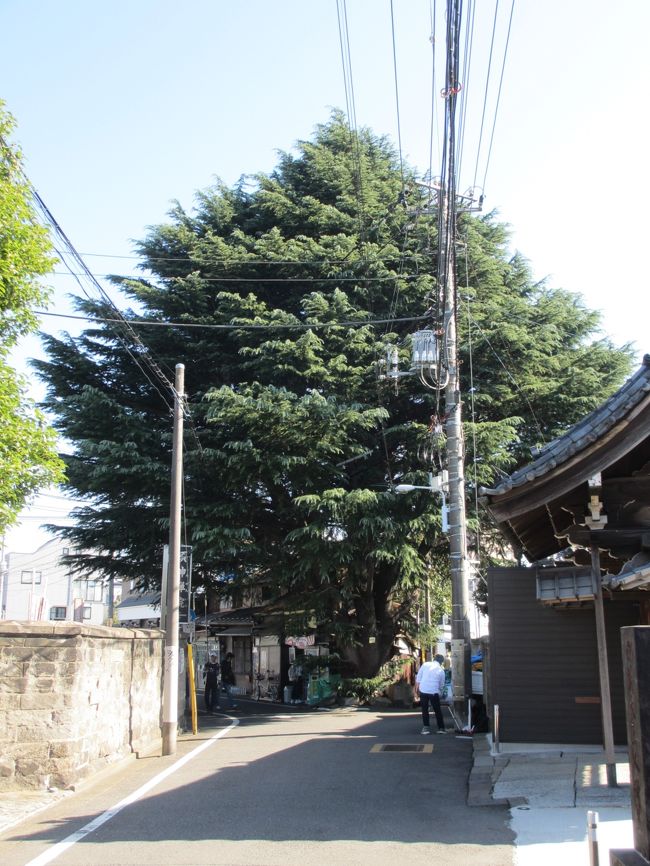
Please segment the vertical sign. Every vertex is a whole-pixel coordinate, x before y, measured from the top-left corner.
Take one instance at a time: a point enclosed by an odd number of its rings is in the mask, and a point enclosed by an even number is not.
[[[192,547],[181,545],[180,556],[180,585],[179,608],[179,624],[190,623],[191,572],[192,570]]]

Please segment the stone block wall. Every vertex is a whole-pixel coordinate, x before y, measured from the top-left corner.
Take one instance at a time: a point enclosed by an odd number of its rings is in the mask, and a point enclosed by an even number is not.
[[[161,631],[87,626],[75,623],[26,622],[0,621],[0,790],[27,788],[67,788],[106,765],[132,753],[160,745],[163,648],[164,635]]]

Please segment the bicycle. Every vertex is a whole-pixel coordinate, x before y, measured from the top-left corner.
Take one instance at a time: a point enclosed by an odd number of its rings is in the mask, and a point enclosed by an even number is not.
[[[259,672],[254,676],[257,682],[256,693],[256,700],[268,700],[277,702],[279,699],[279,677],[275,677],[275,671],[268,669],[265,674]]]

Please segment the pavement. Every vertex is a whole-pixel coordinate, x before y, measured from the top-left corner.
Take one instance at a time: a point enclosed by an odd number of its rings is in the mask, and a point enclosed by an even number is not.
[[[535,744],[501,744],[497,753],[490,734],[473,737],[474,754],[468,789],[468,804],[476,806],[506,805],[510,810],[510,827],[515,834],[516,866],[572,866],[591,863],[588,843],[587,812],[597,812],[596,838],[600,864],[608,864],[610,848],[633,849],[633,836],[629,763],[626,749],[615,751],[617,787],[608,786],[603,750],[594,746]]]
[[[609,848],[633,848],[632,833],[629,768],[627,752],[616,752],[617,787],[608,787],[602,749],[575,745],[501,744],[497,753],[489,735],[478,735],[473,738],[473,761],[468,782],[467,804],[475,807],[506,806],[510,811],[510,826],[516,837],[515,866],[541,866],[553,861],[553,866],[573,866],[577,863],[590,863],[587,842],[587,811],[598,812],[597,837],[601,863],[609,863]],[[63,798],[74,796],[74,791],[51,790],[34,792],[0,792],[0,835]],[[282,707],[283,712],[294,708]]]

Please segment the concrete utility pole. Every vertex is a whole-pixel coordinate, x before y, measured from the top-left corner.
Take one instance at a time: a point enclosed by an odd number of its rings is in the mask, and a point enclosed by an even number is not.
[[[445,389],[445,405],[448,471],[449,475],[449,514],[450,570],[452,582],[452,618],[451,622],[453,703],[456,717],[463,726],[467,723],[467,702],[471,694],[471,651],[468,609],[468,568],[465,497],[464,456],[456,326],[456,173],[455,158],[456,140],[455,119],[457,96],[460,90],[459,76],[459,52],[461,17],[461,5],[459,0],[447,0],[446,79],[443,94],[445,101],[445,134],[442,180],[439,202],[439,254],[438,265],[439,289],[442,293],[443,309],[442,363],[447,369],[448,379]]]
[[[182,443],[183,431],[184,387],[184,365],[177,364],[175,370],[174,413],[170,514],[169,561],[169,576],[165,601],[166,609],[166,629],[163,692],[163,755],[175,754],[176,750],[178,718],[179,640],[179,601],[180,579],[181,519],[183,463]]]

